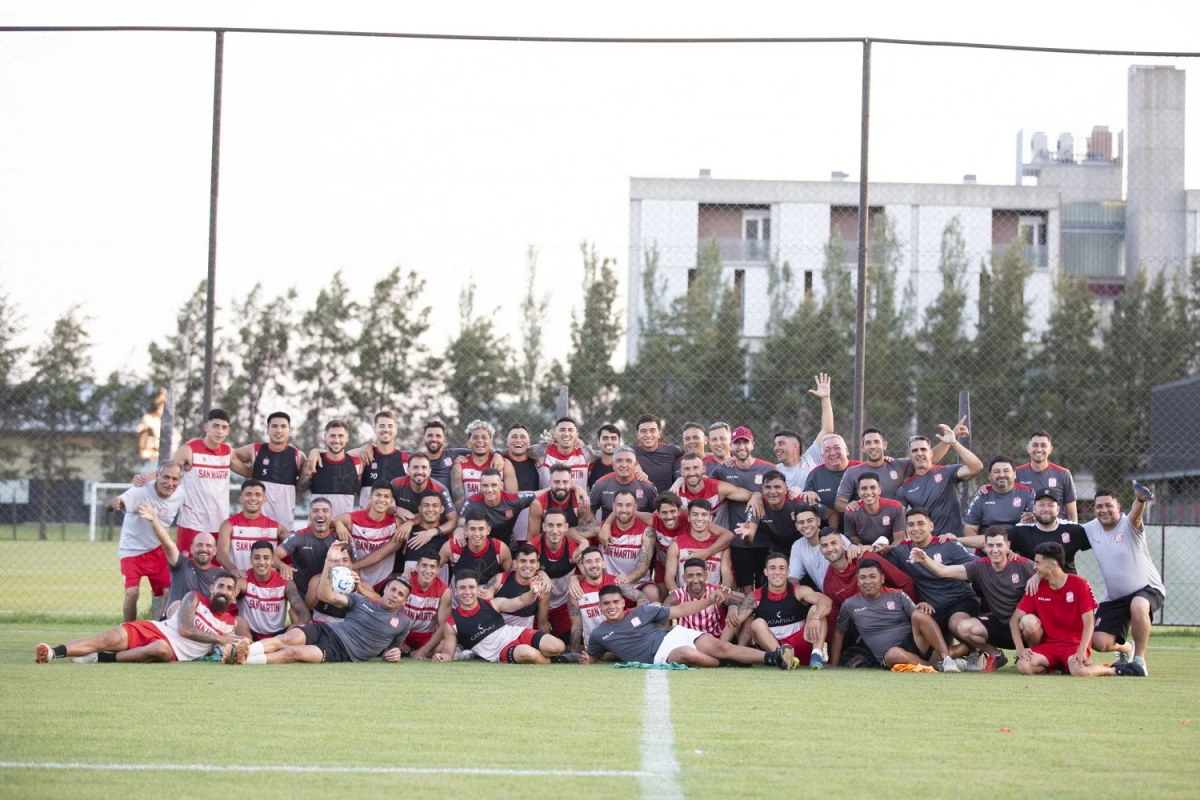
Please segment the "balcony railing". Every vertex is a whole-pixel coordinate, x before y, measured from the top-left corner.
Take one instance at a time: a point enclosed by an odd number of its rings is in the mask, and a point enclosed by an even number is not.
[[[770,240],[737,238],[729,237],[715,237],[723,262],[764,262],[768,260],[770,245]],[[699,238],[699,247],[702,252],[708,246],[714,237]]]
[[[1048,246],[1025,244],[1021,252],[1024,261],[1032,266],[1041,267],[1048,267]],[[993,245],[993,262],[999,263],[1003,261],[1012,245]]]

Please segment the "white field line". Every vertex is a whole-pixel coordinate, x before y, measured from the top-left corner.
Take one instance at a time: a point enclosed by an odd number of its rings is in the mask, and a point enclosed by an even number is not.
[[[642,734],[640,750],[642,771],[638,774],[642,797],[648,800],[682,800],[683,794],[679,779],[680,767],[676,757],[672,722],[668,678],[663,671],[652,670],[647,672],[644,687]]]
[[[487,768],[433,767],[369,767],[302,765],[240,765],[124,763],[45,762],[0,761],[0,770],[57,770],[123,772],[194,772],[217,773],[276,773],[394,775],[432,775],[491,776],[641,778],[643,773],[633,770],[554,770]]]

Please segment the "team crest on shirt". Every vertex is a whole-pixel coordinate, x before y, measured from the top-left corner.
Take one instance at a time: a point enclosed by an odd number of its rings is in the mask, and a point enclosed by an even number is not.
[[[762,484],[763,476],[760,474],[756,474],[755,477],[754,482],[757,484]]]
[[[641,489],[636,489],[635,494],[636,498],[640,500],[645,498],[644,497],[644,491]]]
[[[1064,531],[1061,535],[1062,543],[1070,543],[1070,534]]]
[[[641,622],[640,618],[635,617],[631,619],[631,626],[636,628],[640,626]]]
[[[1019,574],[1015,573],[1013,573],[1011,577],[1012,581],[1014,584],[1018,584],[1020,582],[1020,578]]]
[[[399,618],[394,616],[389,620],[389,624],[393,627],[398,627],[399,622]]]
[[[935,561],[939,563],[939,564],[942,563],[942,554],[940,553],[935,553],[933,557]]]
[[[935,483],[941,483],[943,479],[943,475],[939,472],[934,475],[934,479]]]
[[[1066,602],[1070,603],[1074,602],[1074,594],[1071,590],[1066,593]]]
[[[506,509],[505,512],[505,519],[509,519],[513,518],[513,510],[511,509]]]
[[[886,601],[886,606],[888,610],[894,610],[896,609],[895,602],[891,600]]]
[[[1119,533],[1118,533],[1115,538],[1115,543],[1122,543],[1123,541],[1123,534]]]
[[[894,470],[890,470],[889,472],[890,478],[894,480],[898,479],[898,473]]]
[[[448,457],[447,457],[443,459],[443,464],[448,467],[453,465],[452,464],[452,459]]]
[[[890,516],[883,516],[882,521],[883,526],[887,526],[891,524],[891,520]]]
[[[1021,498],[1017,497],[1012,500],[1013,506],[1018,508],[1022,506],[1022,502]]]
[[[270,462],[269,458],[265,457],[264,458],[261,463],[265,466],[270,464]]]
[[[1051,476],[1048,480],[1048,486],[1054,489],[1057,485],[1057,479]]]
[[[378,465],[377,462],[373,462],[370,464],[370,468],[373,472],[374,471],[378,469]]]

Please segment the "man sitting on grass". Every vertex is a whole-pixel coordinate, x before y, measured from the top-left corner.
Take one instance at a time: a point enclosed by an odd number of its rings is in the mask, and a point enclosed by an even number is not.
[[[669,608],[653,603],[638,607],[626,615],[624,598],[618,586],[605,586],[599,590],[600,610],[606,620],[593,630],[586,649],[580,657],[580,663],[585,664],[616,659],[621,661],[660,664],[683,664],[693,667],[720,667],[724,661],[744,665],[767,664],[785,670],[795,669],[796,663],[793,648],[786,644],[770,652],[735,645],[701,632],[680,626],[668,629],[660,625],[690,616],[707,607],[727,601],[728,591],[723,587],[701,599],[680,603]]]
[[[172,617],[163,622],[147,620],[128,622],[101,634],[72,641],[52,648],[44,642],[35,647],[35,662],[41,664],[69,657],[77,663],[116,662],[156,662],[189,661],[205,658],[216,647],[220,647],[223,658],[227,659],[235,642],[245,642],[234,635],[235,618],[228,611],[233,599],[237,580],[230,572],[220,571],[213,581],[211,599],[195,592],[187,593]]]
[[[531,581],[528,590],[516,597],[494,597],[489,601],[481,596],[478,576],[473,571],[461,570],[454,574],[454,589],[457,602],[443,626],[442,649],[433,656],[433,661],[441,663],[456,660],[456,648],[461,644],[464,651],[470,651],[474,657],[497,663],[547,664],[552,663],[574,663],[574,657],[564,656],[565,644],[555,636],[534,629],[507,624],[502,614],[511,614],[533,604],[550,591],[549,580],[538,574]]]

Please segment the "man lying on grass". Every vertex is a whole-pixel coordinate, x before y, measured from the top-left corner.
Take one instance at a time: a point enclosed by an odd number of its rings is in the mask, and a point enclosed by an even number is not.
[[[228,610],[235,594],[236,578],[229,572],[219,571],[212,582],[211,599],[196,592],[187,593],[172,616],[163,621],[144,620],[124,623],[116,628],[94,636],[75,640],[52,648],[44,642],[35,647],[35,662],[41,664],[57,659],[69,658],[78,663],[111,662],[156,662],[189,661],[205,658],[216,647],[220,649],[223,659],[229,658],[236,643],[240,641],[234,634],[235,617]]]
[[[660,624],[690,616],[709,606],[727,600],[729,592],[723,588],[701,599],[685,602],[669,607],[653,604],[637,607],[626,616],[624,598],[617,586],[606,586],[599,590],[599,602],[604,621],[592,631],[586,651],[580,658],[580,663],[585,664],[614,659],[622,661],[661,664],[683,664],[693,667],[718,667],[728,663],[744,665],[767,664],[786,670],[795,669],[796,663],[793,646],[785,644],[770,653],[725,642],[709,634],[679,626],[669,629],[663,628]]]

